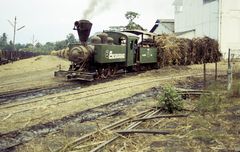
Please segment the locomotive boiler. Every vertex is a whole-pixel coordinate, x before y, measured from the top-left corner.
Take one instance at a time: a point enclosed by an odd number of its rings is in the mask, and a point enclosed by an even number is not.
[[[154,42],[154,34],[148,32],[137,30],[131,30],[119,32],[109,31],[105,31],[89,38],[90,32],[92,27],[92,23],[87,20],[82,20],[74,22],[74,30],[77,30],[80,42],[75,44],[69,44],[68,49],[65,53],[71,63],[68,71],[59,70],[55,72],[55,76],[63,76],[70,80],[79,80],[92,81],[96,79],[100,79],[107,78],[116,74],[120,70],[128,72],[129,71],[136,71],[150,69],[159,67],[158,60],[157,49]]]

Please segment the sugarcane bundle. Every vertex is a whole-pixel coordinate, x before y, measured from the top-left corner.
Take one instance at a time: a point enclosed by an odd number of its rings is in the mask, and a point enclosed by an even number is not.
[[[54,51],[51,51],[50,55],[55,56],[57,56],[57,51],[53,50]]]
[[[60,50],[54,51],[51,52],[52,55],[55,55],[59,57],[68,59],[69,57],[69,48],[68,47]]]
[[[179,38],[178,41],[177,45],[178,45],[180,52],[181,59],[180,61],[180,65],[187,65],[191,64],[192,58],[192,43],[190,39],[183,38]]]
[[[204,53],[203,55],[204,51],[204,46],[202,45],[204,45],[201,38],[194,38],[192,39],[193,45],[193,52],[194,56],[193,57],[194,61],[192,61],[196,64],[198,64],[203,63],[203,59]]]
[[[67,59],[69,58],[69,48],[68,47],[64,49],[63,53],[63,57]]]
[[[215,40],[208,37],[198,38],[193,38],[192,40],[184,38],[177,38],[176,36],[172,35],[162,35],[156,37],[156,42],[158,50],[158,61],[160,64],[160,66],[175,65],[184,65],[195,64],[208,63],[220,61],[221,55],[219,51],[218,42]]]
[[[178,40],[175,36],[171,35],[162,35],[157,37],[156,38],[156,42],[158,50],[158,58],[161,66],[174,65],[179,65],[180,63],[181,58],[180,49],[178,45]]]
[[[64,58],[64,49],[60,50],[60,57],[63,58]]]
[[[195,63],[210,63],[220,61],[221,55],[220,51],[219,53],[219,48],[218,43],[217,41],[208,37],[205,37],[201,38],[195,38],[192,40],[193,44],[193,50],[195,53]]]
[[[60,50],[56,51],[56,54],[59,58],[60,56],[60,51],[58,51]]]

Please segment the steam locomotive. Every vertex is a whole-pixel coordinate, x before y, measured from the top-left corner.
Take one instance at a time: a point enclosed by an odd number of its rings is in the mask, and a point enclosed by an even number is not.
[[[128,30],[120,32],[109,31],[105,31],[89,38],[90,32],[92,27],[92,23],[87,20],[81,20],[74,23],[74,30],[77,30],[80,42],[76,44],[69,44],[67,54],[69,61],[72,61],[68,71],[59,70],[54,73],[55,76],[65,77],[70,80],[77,80],[92,81],[96,79],[108,78],[116,74],[118,71],[123,70],[127,72],[132,71],[137,71],[151,69],[155,68],[159,68],[159,63],[158,52],[155,43],[154,44],[155,34],[139,30]]]

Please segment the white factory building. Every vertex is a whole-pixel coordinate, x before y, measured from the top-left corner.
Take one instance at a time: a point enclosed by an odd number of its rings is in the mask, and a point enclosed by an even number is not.
[[[175,27],[174,29],[176,34],[180,37],[190,38],[207,36],[218,40],[220,47],[220,49],[225,58],[227,57],[227,53],[229,48],[233,50],[238,50],[240,53],[240,0],[175,0],[173,4],[175,7]]]

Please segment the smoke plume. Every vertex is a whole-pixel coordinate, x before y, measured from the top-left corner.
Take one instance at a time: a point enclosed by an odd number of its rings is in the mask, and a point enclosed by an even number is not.
[[[87,8],[84,12],[83,15],[83,19],[88,19],[88,20],[92,18],[93,17],[95,16],[93,15],[98,15],[103,12],[107,10],[110,6],[112,3],[112,1],[110,0],[91,0],[88,7]]]

